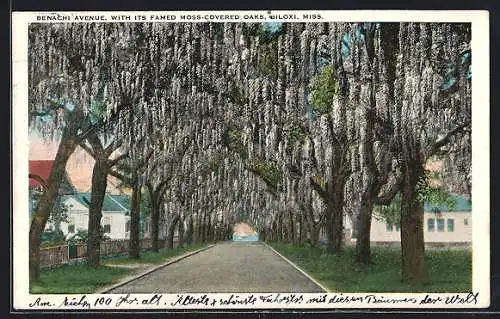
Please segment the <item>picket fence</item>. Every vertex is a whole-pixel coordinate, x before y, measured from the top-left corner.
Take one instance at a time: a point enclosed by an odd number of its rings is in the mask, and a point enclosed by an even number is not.
[[[78,244],[74,245],[65,245],[43,248],[40,249],[40,267],[48,267],[62,264],[66,264],[71,262],[85,259],[87,252],[87,244]],[[100,255],[103,257],[115,256],[127,253],[129,248],[129,239],[121,239],[119,240],[110,240],[101,242],[100,251]],[[152,240],[148,238],[140,239],[140,248],[143,250],[151,249],[152,245]],[[158,240],[159,248],[164,248],[164,240]],[[174,239],[174,244],[176,241],[174,237]]]

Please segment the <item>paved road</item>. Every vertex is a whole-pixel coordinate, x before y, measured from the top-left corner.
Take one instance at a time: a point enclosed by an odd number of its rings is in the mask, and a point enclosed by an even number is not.
[[[262,243],[256,242],[224,242],[204,251],[167,266],[129,283],[111,290],[107,293],[190,293],[261,292],[323,292],[323,290]]]

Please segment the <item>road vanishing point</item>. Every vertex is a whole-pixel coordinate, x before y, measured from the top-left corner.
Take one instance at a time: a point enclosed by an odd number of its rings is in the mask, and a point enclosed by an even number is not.
[[[237,293],[252,292],[256,293],[279,292],[316,293],[325,291],[321,286],[288,262],[262,242],[224,242],[149,273],[136,279],[117,286],[105,293],[123,294],[128,293]]]

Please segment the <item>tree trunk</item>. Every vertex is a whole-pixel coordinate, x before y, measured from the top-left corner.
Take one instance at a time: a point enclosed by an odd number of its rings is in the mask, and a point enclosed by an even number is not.
[[[40,249],[41,237],[47,221],[55,203],[61,183],[66,173],[66,165],[69,158],[76,148],[78,144],[77,138],[72,133],[67,126],[63,131],[62,138],[58,147],[58,150],[48,179],[47,186],[37,205],[36,212],[31,222],[29,234],[29,248],[30,252],[29,265],[29,277],[30,281],[38,280],[40,275]]]
[[[150,190],[149,192],[150,196],[151,206],[151,229],[152,251],[154,252],[158,252],[159,250],[159,229],[160,209],[158,201],[158,200],[154,191]]]
[[[289,214],[289,242],[295,244],[295,225],[294,216],[292,211],[290,211]]]
[[[308,229],[309,235],[309,242],[311,246],[312,247],[316,247],[318,243],[319,239],[319,233],[320,229],[319,224],[314,219],[314,215],[311,209],[307,209],[304,216],[305,221]]]
[[[425,265],[425,248],[423,227],[424,211],[424,207],[423,202],[417,199],[417,193],[416,186],[418,181],[424,173],[422,167],[415,166],[413,169],[408,167],[405,176],[405,182],[403,185],[401,203],[401,242],[402,264],[402,280],[406,282],[422,284],[427,280],[427,275]]]
[[[278,215],[278,241],[283,242],[284,242],[284,231],[283,218],[283,214],[281,211]]]
[[[91,198],[89,208],[88,233],[87,254],[87,264],[91,267],[98,267],[100,264],[100,252],[101,240],[103,236],[103,230],[101,225],[102,213],[102,209],[107,187],[107,177],[109,168],[107,158],[100,156],[96,158],[93,169],[91,192]]]
[[[303,242],[303,232],[304,234],[303,227],[303,214],[300,214],[298,224],[298,242],[300,246]]]
[[[200,238],[202,243],[206,242],[206,212],[203,212],[202,223],[201,221],[200,230],[201,234]]]
[[[208,214],[207,220],[206,235],[206,240],[209,242],[213,241],[212,240],[212,231],[211,218],[211,214]]]
[[[310,234],[311,238],[310,239],[310,243],[312,247],[317,247],[319,240],[320,225],[318,225],[318,224],[314,222],[310,224]]]
[[[346,176],[344,172],[344,166],[348,166],[345,162],[345,152],[344,147],[336,138],[333,144],[333,152],[331,162],[331,167],[330,176],[327,187],[327,197],[326,201],[327,207],[327,228],[326,226],[328,240],[327,249],[328,253],[341,253],[343,234],[343,217],[344,195],[344,191],[346,180]],[[332,127],[331,129],[332,133],[335,134]]]
[[[192,244],[193,240],[193,235],[194,231],[193,224],[193,216],[189,217],[189,221],[187,225],[186,237],[186,241],[185,241],[188,245]]]
[[[371,222],[373,207],[373,202],[371,198],[366,198],[361,200],[360,211],[358,215],[358,219],[357,223],[358,229],[358,236],[356,242],[356,261],[362,263],[370,263],[371,261],[370,236],[371,234]]]
[[[171,223],[168,226],[167,232],[166,249],[170,250],[174,248],[173,242],[175,230],[175,226],[176,226],[179,219],[179,216],[174,216],[172,219]]]
[[[140,259],[140,204],[141,190],[141,186],[136,177],[133,186],[132,199],[130,217],[130,229],[129,252],[129,259]]]
[[[327,235],[328,241],[327,248],[327,252],[336,254],[341,252],[343,235],[343,203],[344,185],[345,181],[343,177],[334,176],[329,184],[327,207]]]
[[[180,219],[179,221],[178,232],[178,246],[183,246],[185,242],[185,230],[184,219]]]

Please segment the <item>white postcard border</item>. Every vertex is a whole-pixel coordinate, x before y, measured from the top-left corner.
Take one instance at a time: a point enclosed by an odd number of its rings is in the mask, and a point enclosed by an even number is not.
[[[13,152],[13,214],[12,218],[13,234],[13,276],[12,285],[14,310],[34,310],[59,311],[63,310],[144,309],[166,310],[181,309],[229,309],[322,308],[484,308],[490,305],[490,245],[489,126],[489,11],[470,10],[438,11],[423,10],[415,11],[393,10],[354,10],[326,11],[316,10],[286,11],[252,10],[248,11],[175,11],[69,12],[13,12],[12,17],[12,58],[13,130],[12,134]],[[62,22],[75,22],[76,17],[94,17],[103,16],[107,20],[91,22],[111,22],[111,15],[130,15],[132,22],[267,22],[275,21],[290,22],[368,21],[462,22],[472,22],[472,57],[473,61],[472,92],[472,141],[473,157],[472,170],[473,218],[472,229],[473,247],[472,294],[438,293],[421,294],[405,293],[365,293],[273,294],[273,297],[291,300],[290,295],[302,295],[304,300],[312,298],[331,298],[351,296],[365,301],[323,303],[317,302],[295,304],[289,303],[264,302],[259,298],[271,295],[267,293],[259,294],[245,293],[209,293],[205,296],[215,305],[193,304],[172,306],[181,294],[160,294],[161,305],[149,303],[129,305],[123,302],[119,306],[115,305],[126,295],[104,294],[48,295],[29,295],[28,235],[29,224],[27,192],[28,186],[28,156],[29,150],[27,104],[28,89],[27,56],[28,24],[35,22],[49,23]],[[238,301],[253,296],[258,299],[256,303],[223,305],[217,300],[227,300],[236,294]],[[407,298],[416,301],[391,303],[384,302],[374,303],[366,302],[367,295],[373,295],[381,300],[388,299],[399,300]],[[462,298],[476,298],[476,303],[463,304],[459,303],[446,304],[444,300],[455,296]],[[60,307],[65,298],[88,301],[90,308],[81,305]],[[301,19],[303,14],[321,14],[322,20]],[[442,299],[436,303],[419,304],[427,296]],[[156,294],[133,294],[140,300],[150,300]],[[202,16],[197,20],[186,20],[179,17],[197,14]],[[38,297],[52,306],[34,305]],[[58,17],[70,21],[45,20],[39,17]],[[251,15],[263,15],[266,19],[242,17]],[[292,14],[298,15],[300,19],[283,19]],[[164,21],[154,20],[154,15],[166,17]],[[193,298],[202,298],[204,294],[189,294]],[[272,15],[278,15],[281,19],[268,19]],[[176,16],[172,21],[167,16]],[[98,303],[105,299],[104,305]],[[106,298],[111,298],[109,305]]]

